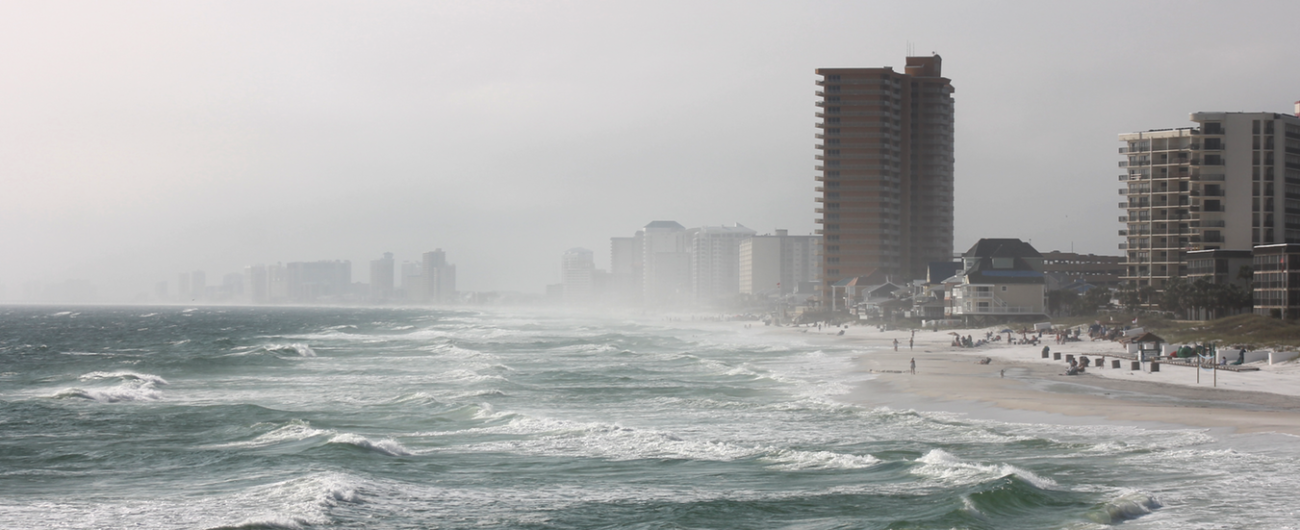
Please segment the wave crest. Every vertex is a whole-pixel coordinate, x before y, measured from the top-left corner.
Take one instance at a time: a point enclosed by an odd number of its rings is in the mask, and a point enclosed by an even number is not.
[[[1013,475],[1038,488],[1045,490],[1057,488],[1057,483],[1051,479],[1040,476],[1032,472],[1009,464],[989,465],[966,462],[940,449],[932,449],[916,461],[925,465],[914,471],[914,473],[954,483],[970,483]]]
[[[839,453],[828,451],[803,451],[786,449],[778,451],[772,455],[761,459],[773,463],[772,468],[786,471],[852,469],[863,469],[873,467],[882,461],[871,455],[858,455]]]
[[[1092,521],[1103,524],[1116,524],[1128,520],[1134,519],[1150,513],[1163,506],[1158,500],[1147,494],[1135,491],[1129,491],[1114,499],[1110,500],[1095,507],[1087,513],[1087,517]]]
[[[143,374],[127,371],[106,372],[96,371],[79,376],[79,380],[84,381],[90,381],[106,379],[121,379],[125,381],[138,381],[155,385],[168,385],[167,381],[159,376],[151,374]]]
[[[413,454],[399,443],[390,439],[386,439],[378,441],[372,441],[362,436],[349,433],[335,435],[328,443],[344,444],[353,446],[391,456],[408,456]]]
[[[304,343],[290,343],[286,344],[272,344],[264,346],[263,349],[269,352],[279,354],[293,354],[302,357],[317,357],[316,353],[311,347]]]
[[[113,403],[137,401],[155,401],[162,398],[162,394],[156,387],[168,384],[166,380],[156,375],[125,371],[109,372],[97,372],[86,373],[78,378],[84,382],[94,382],[115,379],[119,380],[118,385],[101,388],[66,388],[51,396],[57,399],[75,398],[91,400],[102,403]]]

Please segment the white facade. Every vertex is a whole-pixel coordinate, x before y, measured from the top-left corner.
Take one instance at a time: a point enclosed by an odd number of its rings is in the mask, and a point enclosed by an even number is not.
[[[744,240],[740,245],[739,292],[746,295],[777,293],[782,292],[781,277],[781,242],[779,238],[763,236],[758,236]]]
[[[727,226],[700,227],[687,231],[689,240],[691,292],[695,304],[707,304],[727,301],[739,293],[739,248],[742,241],[755,235],[755,231],[737,223]]]

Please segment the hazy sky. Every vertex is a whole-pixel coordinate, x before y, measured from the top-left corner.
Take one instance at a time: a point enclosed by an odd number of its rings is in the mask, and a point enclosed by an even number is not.
[[[540,291],[558,279],[559,256],[573,246],[592,248],[600,267],[608,266],[610,236],[627,236],[651,220],[670,219],[689,227],[739,222],[762,233],[782,227],[803,235],[814,230],[815,68],[903,66],[909,43],[918,56],[938,52],[956,89],[956,248],[963,251],[981,237],[1027,238],[1038,248],[1118,255],[1117,133],[1187,125],[1191,111],[1291,111],[1300,94],[1300,2],[762,2],[375,2],[70,2],[3,0],[0,7],[0,275],[12,298],[25,280],[94,279],[105,293],[144,291],[182,271],[203,269],[211,282],[252,263],[350,258],[356,280],[367,281],[369,262],[387,250],[403,261],[440,247],[457,266],[460,289]]]

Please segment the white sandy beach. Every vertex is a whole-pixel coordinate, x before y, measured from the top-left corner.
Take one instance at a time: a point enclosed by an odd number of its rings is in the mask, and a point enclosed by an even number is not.
[[[881,331],[869,326],[851,326],[840,336],[837,328],[776,328],[773,333],[796,333],[812,339],[862,344],[863,353],[857,360],[858,370],[878,374],[867,386],[885,385],[892,390],[938,403],[976,403],[1013,411],[1032,411],[1078,417],[1093,417],[1119,421],[1152,422],[1207,428],[1227,428],[1240,433],[1274,432],[1300,436],[1300,361],[1269,366],[1267,362],[1246,363],[1259,371],[1239,372],[1201,370],[1198,384],[1198,369],[1164,364],[1157,373],[1131,370],[1129,361],[1121,361],[1121,369],[1090,367],[1084,374],[1067,377],[1065,355],[1126,355],[1126,347],[1116,342],[1086,340],[1056,345],[1053,335],[1045,335],[1039,345],[1007,345],[1002,342],[974,348],[953,347],[950,331],[917,331],[911,350],[908,346],[911,330]],[[845,397],[852,402],[884,405],[881,392],[864,389]],[[1041,352],[1044,345],[1062,353],[1062,360],[1042,359]],[[977,339],[996,329],[954,330]],[[909,361],[916,358],[917,374],[909,374]],[[899,351],[893,351],[893,340],[899,340]],[[988,365],[976,362],[984,358],[992,359]]]

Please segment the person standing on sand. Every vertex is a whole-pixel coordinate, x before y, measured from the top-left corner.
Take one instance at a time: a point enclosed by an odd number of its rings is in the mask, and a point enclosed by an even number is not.
[[[909,350],[913,349],[914,343],[914,338],[909,338]]]
[[[915,360],[913,357],[910,362],[910,373],[914,375],[916,373],[915,371],[916,365]]]
[[[898,339],[894,339],[893,342],[894,351],[898,351],[899,343]]]

